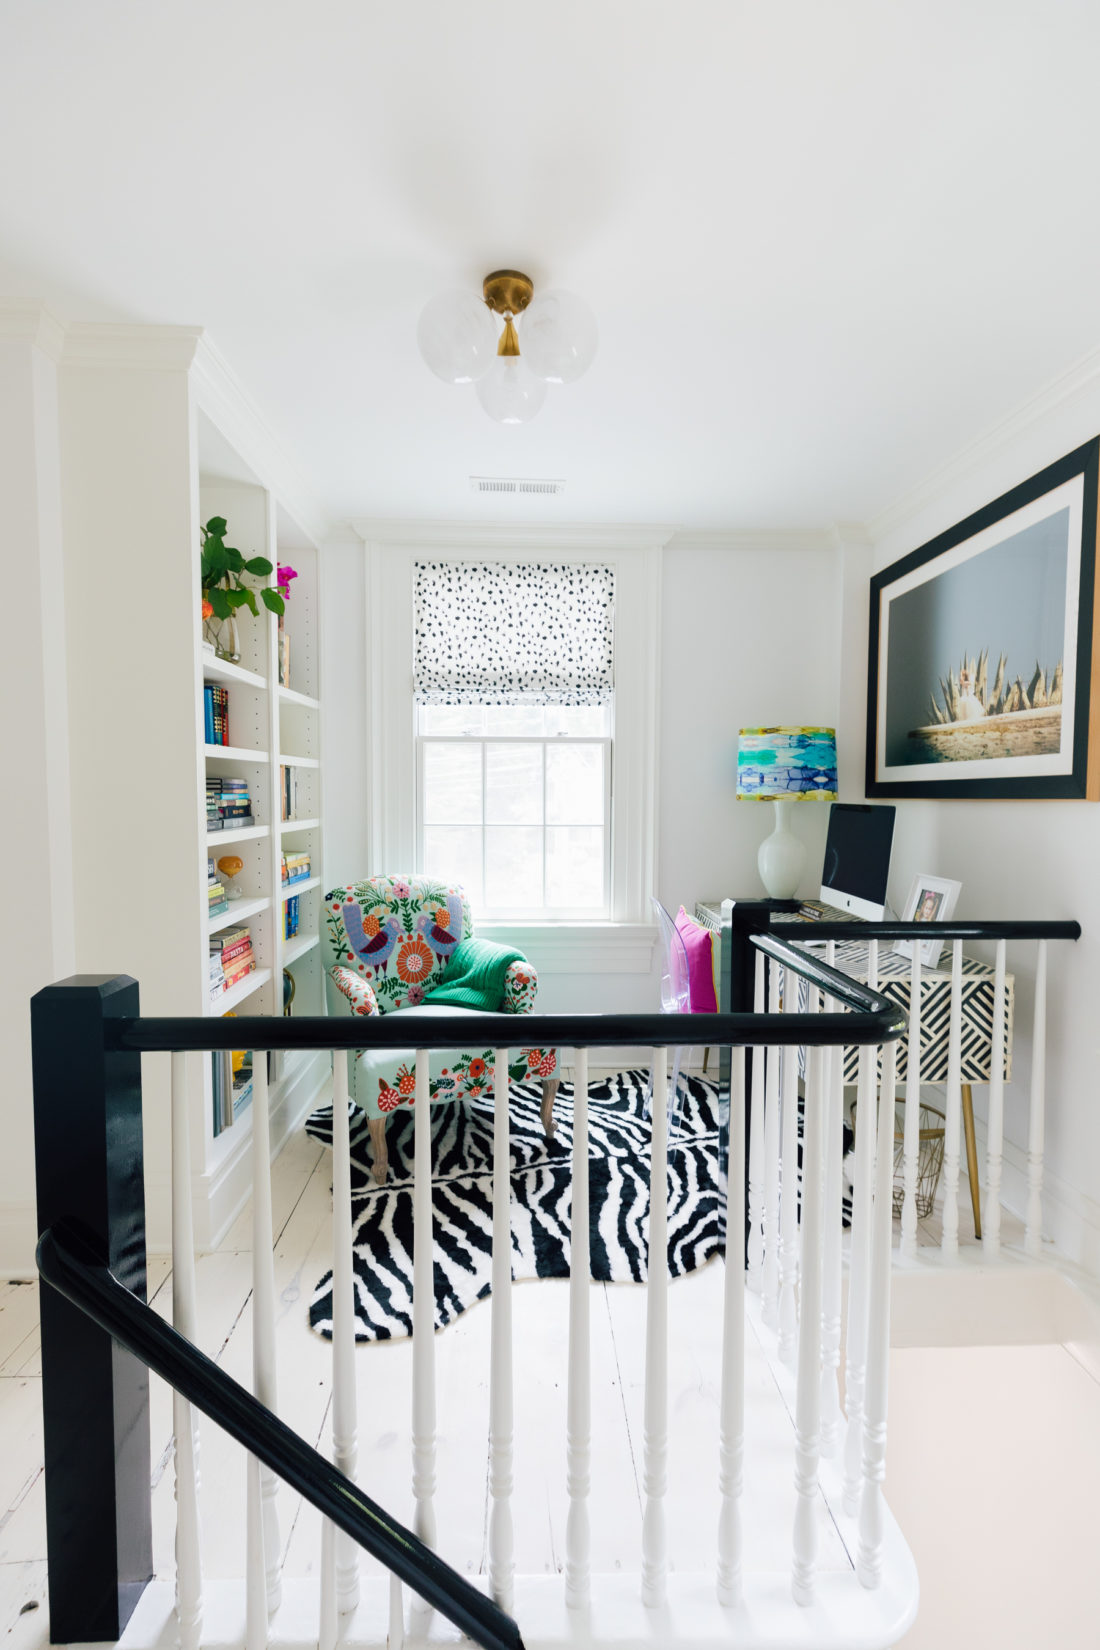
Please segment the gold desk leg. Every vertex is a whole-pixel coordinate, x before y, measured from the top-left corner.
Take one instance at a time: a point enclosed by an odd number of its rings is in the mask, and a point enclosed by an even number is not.
[[[970,1083],[962,1083],[961,1092],[965,1139],[975,1236],[977,1240],[981,1240],[980,1195],[972,1095],[972,1089]]]
[[[703,1065],[702,1070],[705,1075],[708,1066],[710,1047],[705,1045],[703,1055]]]

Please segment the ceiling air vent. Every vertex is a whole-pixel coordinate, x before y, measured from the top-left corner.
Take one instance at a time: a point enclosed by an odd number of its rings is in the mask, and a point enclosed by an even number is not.
[[[557,495],[564,491],[565,483],[564,479],[539,479],[471,477],[470,481],[473,491],[483,494],[512,495]]]

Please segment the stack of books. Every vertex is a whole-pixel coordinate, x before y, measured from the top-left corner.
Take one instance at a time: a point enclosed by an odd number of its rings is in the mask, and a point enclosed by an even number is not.
[[[296,850],[288,850],[282,854],[282,882],[285,885],[306,879],[310,876],[311,861],[309,852]]]
[[[213,917],[221,914],[228,909],[229,902],[227,892],[224,886],[218,879],[214,859],[208,856],[208,916]]]
[[[296,769],[289,765],[280,765],[281,819],[285,821],[298,818],[298,786]]]
[[[252,811],[247,780],[222,776],[209,775],[206,781],[206,819],[207,831],[237,828],[254,825],[255,821]]]
[[[227,745],[231,742],[228,735],[228,689],[217,684],[205,683],[204,688],[204,737],[207,744]]]
[[[251,1101],[253,1090],[253,1053],[249,1051],[211,1051],[213,1119],[213,1133],[215,1137],[236,1120]],[[224,1017],[233,1017],[231,1013]]]
[[[256,965],[250,932],[247,926],[231,926],[209,937],[210,961],[210,997],[211,1003],[255,969]]]
[[[295,936],[298,932],[299,922],[299,896],[292,896],[285,901],[283,907],[284,914],[283,925],[283,936],[285,940]]]

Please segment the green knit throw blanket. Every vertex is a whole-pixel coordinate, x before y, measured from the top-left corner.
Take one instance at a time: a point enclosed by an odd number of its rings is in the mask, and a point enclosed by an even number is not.
[[[475,936],[460,941],[447,964],[439,985],[425,994],[424,1001],[435,1006],[451,1006],[475,1009],[493,1013],[502,1011],[505,975],[512,963],[527,961],[521,952]]]

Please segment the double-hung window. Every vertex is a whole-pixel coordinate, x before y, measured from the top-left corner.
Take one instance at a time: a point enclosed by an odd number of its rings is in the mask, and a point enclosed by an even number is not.
[[[415,568],[414,694],[416,719],[417,859],[422,871],[461,883],[484,919],[601,919],[612,914],[612,774],[614,718],[614,569],[592,563],[418,561]]]

